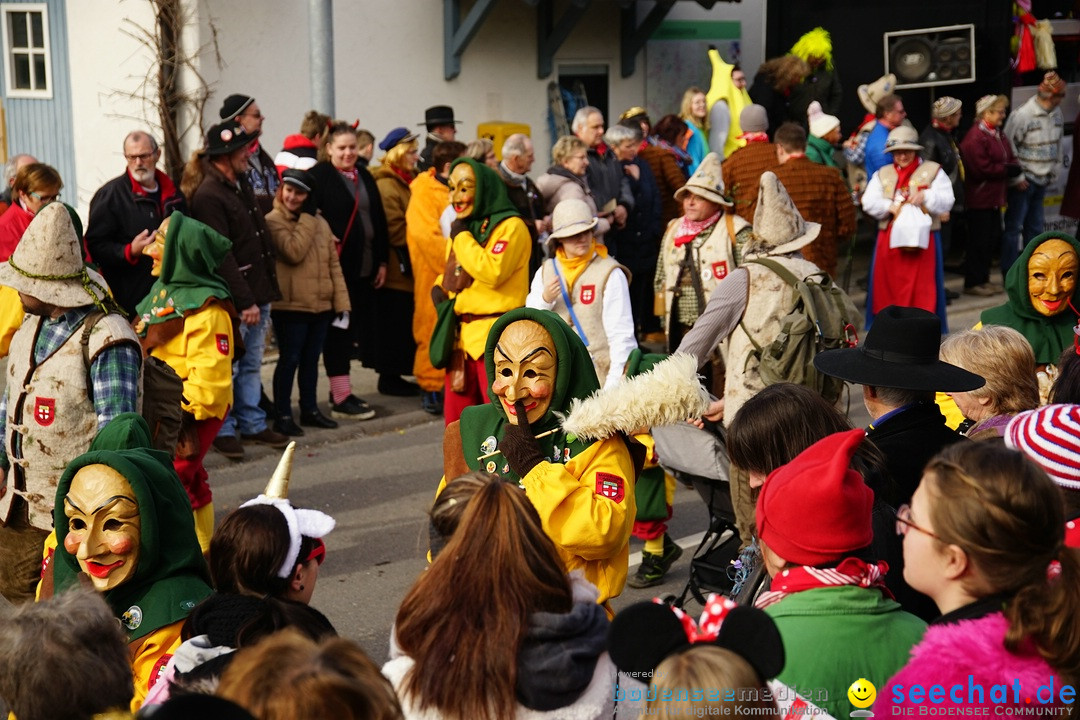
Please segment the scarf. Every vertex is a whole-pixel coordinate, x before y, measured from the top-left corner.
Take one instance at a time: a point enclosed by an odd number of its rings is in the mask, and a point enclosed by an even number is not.
[[[416,177],[414,173],[390,164],[390,169],[409,186]]]
[[[698,235],[715,224],[718,220],[723,211],[721,210],[702,221],[692,221],[683,216],[680,221],[680,225],[676,231],[676,236],[674,242],[675,247],[680,247],[690,242]]]
[[[740,135],[738,139],[743,140],[748,144],[758,142],[768,142],[769,138],[766,132],[755,132],[747,132]]]
[[[606,246],[597,244],[594,238],[591,242],[589,251],[580,257],[572,258],[567,256],[562,244],[556,250],[556,257],[566,284],[568,291],[573,287],[575,282],[588,265],[596,256],[603,257],[608,257],[608,250]]]
[[[171,215],[163,251],[160,275],[153,284],[148,294],[135,308],[140,320],[137,332],[145,338],[148,326],[181,318],[187,313],[203,307],[207,301],[214,298],[231,302],[232,296],[228,286],[217,270],[233,246],[230,240],[206,225],[175,210]]]
[[[773,587],[777,589],[764,592],[755,603],[756,607],[763,608],[781,601],[790,594],[824,587],[847,586],[855,586],[867,588],[879,588],[886,597],[893,599],[891,591],[885,586],[884,577],[888,570],[888,564],[884,562],[868,563],[853,556],[845,559],[834,568],[819,568],[808,566],[788,567],[773,580]]]
[[[921,163],[921,161],[917,158],[903,168],[893,163],[897,173],[896,190],[906,199],[909,194],[909,187],[910,179]]]
[[[465,221],[470,232],[479,245],[484,246],[497,226],[504,220],[521,216],[508,197],[506,186],[499,175],[493,169],[482,163],[467,157],[459,157],[451,164],[451,174],[458,165],[465,163],[472,167],[476,182],[474,201],[471,214]]]

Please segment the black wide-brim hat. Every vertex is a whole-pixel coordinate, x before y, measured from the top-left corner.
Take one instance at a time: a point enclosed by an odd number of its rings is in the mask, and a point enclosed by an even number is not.
[[[425,110],[425,122],[418,125],[424,125],[429,130],[442,125],[461,124],[461,121],[455,120],[453,108],[449,106],[440,105],[430,107]]]
[[[937,315],[922,309],[894,306],[888,306],[875,316],[874,323],[861,346],[824,351],[814,358],[814,366],[825,374],[858,384],[918,391],[964,392],[981,388],[986,382],[981,376],[940,360],[941,322]]]

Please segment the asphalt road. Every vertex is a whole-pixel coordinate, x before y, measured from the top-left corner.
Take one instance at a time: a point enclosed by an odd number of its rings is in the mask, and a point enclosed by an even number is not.
[[[398,605],[426,564],[427,513],[441,474],[442,422],[426,421],[414,427],[341,440],[329,435],[326,442],[297,448],[289,497],[296,506],[316,508],[333,515],[339,524],[327,539],[328,555],[321,569],[312,605],[327,615],[342,635],[357,640],[374,659],[380,662],[386,658],[389,634]],[[261,452],[259,457],[243,463],[218,465],[210,472],[216,513],[219,517],[260,492],[276,466],[276,455]],[[707,525],[706,508],[695,492],[679,485],[676,495],[671,534],[690,545]],[[670,571],[666,584],[645,590],[628,590],[615,601],[616,608],[655,596],[681,592],[686,582],[690,553],[689,549]],[[631,551],[639,551],[641,543],[635,540]]]

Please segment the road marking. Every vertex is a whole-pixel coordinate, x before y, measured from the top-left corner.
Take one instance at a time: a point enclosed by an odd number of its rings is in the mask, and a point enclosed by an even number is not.
[[[707,532],[703,531],[695,534],[678,539],[674,542],[684,549],[696,549]],[[640,565],[642,558],[641,550],[630,554],[629,559],[629,567],[632,568]],[[726,541],[732,534],[731,530],[726,530],[722,537]]]

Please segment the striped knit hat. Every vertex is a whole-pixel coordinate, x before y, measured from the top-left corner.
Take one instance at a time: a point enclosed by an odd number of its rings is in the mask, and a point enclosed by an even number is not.
[[[1055,404],[1017,414],[1006,427],[1005,438],[1006,445],[1025,454],[1045,471],[1056,484],[1071,490],[1080,491],[1080,405],[1070,404]]]

